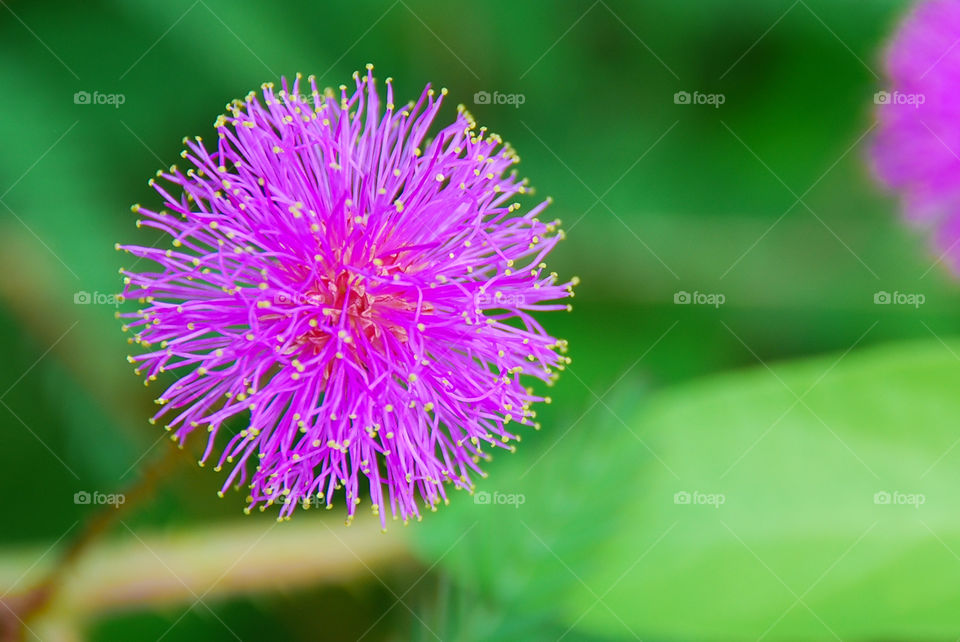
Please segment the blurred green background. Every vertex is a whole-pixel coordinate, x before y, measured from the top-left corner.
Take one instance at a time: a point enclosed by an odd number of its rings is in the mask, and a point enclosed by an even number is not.
[[[454,492],[452,504],[405,529],[397,523],[370,544],[356,534],[377,525],[363,520],[345,530],[340,511],[304,513],[276,529],[297,528],[309,550],[333,537],[356,554],[341,559],[353,572],[286,585],[284,571],[226,597],[202,592],[121,609],[79,609],[48,630],[49,638],[111,640],[267,639],[271,640],[956,639],[960,633],[960,431],[960,290],[930,253],[923,233],[900,224],[896,203],[872,183],[867,165],[874,92],[884,87],[880,51],[908,4],[875,0],[671,0],[572,2],[240,2],[193,0],[76,3],[3,0],[0,5],[0,141],[0,264],[0,417],[4,515],[0,520],[0,595],[28,590],[32,574],[48,566],[97,508],[72,501],[77,491],[121,492],[171,445],[146,421],[153,399],[124,360],[128,348],[108,303],[74,304],[77,292],[109,294],[121,288],[114,242],[143,241],[128,206],[159,203],[145,180],[178,158],[183,135],[209,135],[226,102],[269,80],[301,71],[335,87],[371,61],[379,78],[394,76],[401,99],[415,97],[427,81],[450,89],[449,118],[457,101],[519,149],[522,171],[553,205],[569,236],[553,255],[552,269],[582,278],[572,314],[545,315],[547,329],[570,341],[573,362],[540,412],[543,430],[526,435],[516,455],[498,455],[478,487],[491,504]],[[185,452],[151,499],[111,528],[106,551],[153,534],[196,532],[218,548],[236,525],[270,528],[273,515],[241,516],[242,495],[215,496],[222,478]],[[123,95],[122,106],[75,103],[79,91]],[[877,292],[924,295],[923,305],[874,304]],[[522,105],[473,103],[480,91],[523,95]],[[675,93],[723,94],[723,105],[677,104]],[[723,305],[676,304],[678,293],[724,296]],[[47,638],[41,622],[26,637]]]

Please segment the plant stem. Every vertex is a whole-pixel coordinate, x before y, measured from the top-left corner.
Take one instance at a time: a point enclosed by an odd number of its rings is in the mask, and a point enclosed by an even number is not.
[[[84,526],[78,536],[74,538],[47,574],[31,589],[24,594],[0,602],[5,607],[0,615],[0,641],[21,639],[30,620],[46,608],[55,596],[63,581],[64,576],[96,541],[105,534],[121,515],[129,511],[140,502],[153,494],[158,482],[179,459],[180,449],[167,447],[162,455],[144,469],[139,479],[126,491],[124,503],[117,507],[103,506]]]
[[[369,515],[358,518],[349,528],[344,528],[342,519],[315,508],[289,522],[278,523],[273,516],[256,514],[225,523],[160,532],[138,532],[126,537],[98,539],[61,579],[44,612],[35,614],[31,627],[47,621],[83,623],[89,616],[122,610],[139,609],[221,600],[234,595],[284,591],[359,578],[379,578],[387,564],[391,569],[419,567],[403,529],[392,528],[381,534],[379,519]],[[30,556],[0,553],[0,586],[20,575]]]

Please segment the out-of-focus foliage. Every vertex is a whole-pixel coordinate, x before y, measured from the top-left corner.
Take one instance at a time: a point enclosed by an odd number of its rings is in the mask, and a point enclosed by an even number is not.
[[[607,404],[625,423],[611,417],[589,422],[590,429],[571,430],[542,461],[513,458],[479,485],[473,501],[455,502],[422,537],[428,560],[447,552],[443,563],[468,587],[499,600],[521,620],[531,614],[612,636],[693,639],[726,639],[821,639],[836,635],[843,639],[942,639],[960,627],[955,609],[957,561],[948,542],[956,540],[959,472],[945,456],[957,442],[952,416],[960,411],[956,394],[958,344],[932,340],[873,348],[839,360],[834,356],[716,376],[636,399],[631,381],[616,390]]]

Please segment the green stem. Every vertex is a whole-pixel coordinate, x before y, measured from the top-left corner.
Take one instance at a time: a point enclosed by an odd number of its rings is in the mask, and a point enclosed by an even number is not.
[[[278,523],[274,516],[257,514],[224,524],[165,532],[135,532],[124,537],[99,539],[66,571],[62,571],[55,591],[43,612],[28,624],[32,627],[49,619],[64,622],[80,622],[92,615],[132,609],[221,600],[234,595],[294,589],[364,577],[377,577],[385,566],[416,566],[409,541],[397,527],[381,534],[379,520],[371,515],[358,518],[349,528],[322,509],[313,509],[288,522]],[[34,557],[23,554],[0,553],[0,587],[15,581]],[[33,574],[46,576],[41,568]]]
[[[166,475],[178,459],[179,449],[166,447],[163,455],[144,469],[139,479],[126,491],[124,503],[118,507],[104,506],[86,523],[79,534],[60,555],[53,567],[27,593],[2,600],[4,608],[0,609],[0,641],[15,640],[25,637],[30,620],[44,610],[54,598],[64,581],[64,577],[92,545],[107,532],[116,521],[143,500],[151,496],[155,490],[158,480]]]

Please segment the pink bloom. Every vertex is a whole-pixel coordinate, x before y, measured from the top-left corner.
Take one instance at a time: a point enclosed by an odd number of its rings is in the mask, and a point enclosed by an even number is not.
[[[960,273],[960,0],[930,0],[918,4],[900,28],[886,56],[886,67],[890,83],[888,90],[878,94],[876,100],[879,125],[873,149],[874,166],[881,180],[899,193],[908,218],[931,229],[934,250],[938,256],[942,255],[953,270]]]
[[[155,271],[124,271],[127,299],[139,299],[143,309],[123,315],[144,353],[129,358],[150,381],[168,371],[178,377],[156,401],[173,439],[182,442],[195,430],[208,434],[201,465],[216,451],[216,469],[230,468],[222,489],[248,483],[250,507],[280,504],[280,518],[288,517],[298,505],[331,504],[342,486],[350,521],[364,493],[384,523],[386,511],[405,520],[447,499],[446,484],[468,489],[490,447],[513,448],[514,426],[535,426],[531,404],[545,399],[523,385],[522,374],[550,382],[569,359],[556,353],[566,345],[549,335],[531,313],[570,308],[559,300],[572,295],[573,281],[561,284],[542,262],[562,236],[558,221],[539,220],[550,199],[525,212],[512,199],[531,190],[509,168],[519,160],[511,148],[476,124],[461,105],[454,121],[430,140],[426,137],[446,93],[426,89],[415,103],[396,107],[390,78],[382,107],[370,66],[365,77],[355,73],[356,89],[319,92],[312,77],[309,96],[300,77],[277,93],[272,83],[264,84],[261,103],[253,92],[216,120],[218,138],[208,150],[197,137],[182,154],[192,168],[158,173],[164,184],[152,182],[170,213],[133,206],[141,225],[165,231],[172,239],[172,249],[126,245],[117,247],[156,263]]]

